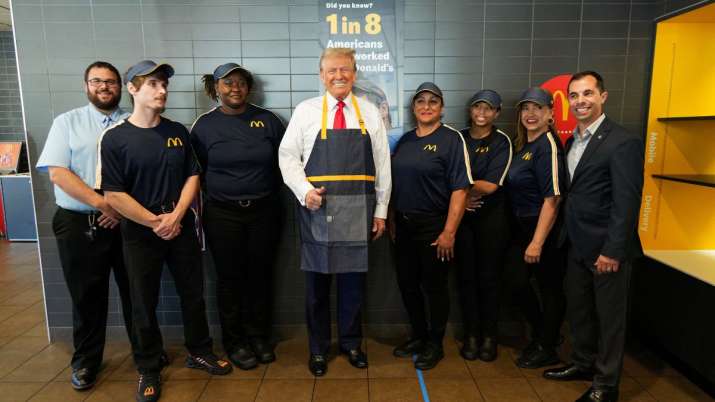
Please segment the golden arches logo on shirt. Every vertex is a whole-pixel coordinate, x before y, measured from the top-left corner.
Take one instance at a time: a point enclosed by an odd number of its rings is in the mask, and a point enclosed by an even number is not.
[[[183,147],[183,143],[180,137],[171,137],[167,139],[167,144],[166,146],[170,148],[171,147]]]
[[[532,159],[533,154],[530,152],[526,152],[522,157],[523,160],[527,160],[527,161]]]
[[[264,122],[259,120],[252,120],[249,124],[250,127],[253,128],[261,128],[265,126]]]
[[[488,153],[489,151],[489,146],[480,146],[475,149],[475,153]]]
[[[577,124],[575,117],[570,113],[568,98],[568,84],[572,76],[570,73],[553,77],[542,84],[541,87],[548,90],[552,93],[554,102],[553,105],[553,116],[555,128],[560,138],[564,143],[571,135]]]
[[[427,144],[423,149],[424,151],[433,152],[437,152],[437,145],[435,144]]]

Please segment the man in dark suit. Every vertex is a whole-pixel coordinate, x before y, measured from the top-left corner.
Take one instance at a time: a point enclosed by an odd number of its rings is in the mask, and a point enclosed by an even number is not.
[[[574,74],[569,83],[568,94],[571,111],[578,121],[573,137],[567,143],[567,163],[570,176],[570,190],[563,209],[568,243],[568,264],[565,286],[573,346],[572,363],[563,367],[546,370],[543,377],[555,380],[593,380],[592,387],[576,401],[617,401],[619,383],[622,369],[626,328],[627,300],[631,268],[630,260],[640,252],[640,242],[636,232],[643,182],[644,143],[641,137],[630,133],[603,114],[603,106],[608,96],[601,76],[592,70]]]

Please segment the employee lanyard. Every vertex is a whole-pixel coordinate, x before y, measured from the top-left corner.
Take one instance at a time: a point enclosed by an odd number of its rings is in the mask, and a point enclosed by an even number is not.
[[[323,140],[327,139],[327,128],[328,112],[328,108],[327,95],[324,95],[323,100],[322,115],[321,138]],[[356,113],[362,135],[366,135],[366,131],[364,121],[362,118],[360,110],[355,96],[351,94],[351,101]]]

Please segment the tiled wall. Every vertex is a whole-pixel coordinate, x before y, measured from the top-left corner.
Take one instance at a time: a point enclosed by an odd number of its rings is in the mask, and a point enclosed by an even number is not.
[[[54,116],[87,102],[81,89],[83,68],[97,58],[112,62],[122,71],[143,57],[166,61],[175,66],[177,74],[171,81],[168,116],[188,125],[211,104],[201,92],[200,75],[227,61],[236,61],[253,71],[260,81],[253,101],[273,110],[287,121],[293,108],[302,100],[318,94],[317,59],[321,50],[319,44],[318,0],[255,1],[227,0],[14,0],[13,5],[31,157],[34,163]],[[512,129],[513,105],[521,91],[554,75],[585,69],[596,69],[604,74],[610,94],[606,112],[635,132],[643,132],[643,110],[650,58],[652,19],[670,8],[674,2],[655,1],[425,1],[398,1],[398,29],[405,46],[398,58],[404,72],[402,105],[421,81],[433,80],[445,90],[445,121],[462,127],[466,117],[464,106],[471,93],[484,86],[500,90],[507,106],[500,120],[505,128]],[[71,323],[71,310],[50,225],[54,208],[48,176],[33,172],[41,251],[50,325],[56,335],[66,334]],[[275,295],[277,324],[303,324],[303,278],[298,269],[298,241],[290,196],[286,196],[286,226],[279,248]],[[367,324],[385,324],[405,321],[392,269],[390,248],[386,242],[378,243],[368,284]],[[179,324],[178,300],[168,277],[161,298],[160,319],[167,326]],[[212,324],[216,323],[211,264],[207,256],[208,298]],[[119,326],[118,302],[112,299],[110,323]],[[126,95],[121,104],[128,106]]]
[[[21,105],[16,62],[15,50],[12,31],[0,31],[0,141],[18,141],[24,139],[24,131],[22,121]]]

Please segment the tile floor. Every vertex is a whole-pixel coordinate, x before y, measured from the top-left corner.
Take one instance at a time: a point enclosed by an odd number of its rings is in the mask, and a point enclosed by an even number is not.
[[[97,386],[87,392],[76,392],[69,386],[71,345],[64,343],[48,344],[47,340],[36,244],[0,242],[0,401],[133,401],[136,377],[127,343],[108,343],[105,353],[105,364]],[[163,372],[164,382],[162,401],[351,401],[419,401],[423,399],[416,373],[409,361],[392,357],[391,349],[398,340],[366,339],[364,346],[369,355],[370,367],[366,370],[353,369],[343,356],[336,357],[330,362],[328,374],[320,379],[313,378],[307,368],[306,340],[302,338],[286,339],[277,346],[278,359],[275,363],[249,371],[236,370],[226,377],[212,377],[204,372],[183,368],[184,352],[179,344],[167,347],[173,363]],[[457,342],[449,339],[445,342],[446,357],[437,368],[423,373],[430,401],[573,401],[589,386],[586,382],[559,383],[542,380],[539,371],[520,370],[513,363],[517,351],[509,347],[501,347],[498,360],[492,363],[470,362],[459,358]],[[627,354],[621,390],[622,401],[710,401],[709,397],[677,372],[652,354],[642,351]]]

